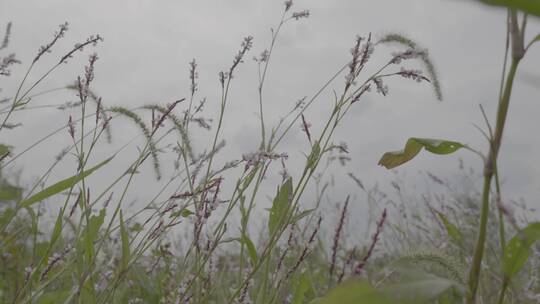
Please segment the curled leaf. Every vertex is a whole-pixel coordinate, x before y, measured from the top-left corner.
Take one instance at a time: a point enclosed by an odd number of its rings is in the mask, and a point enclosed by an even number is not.
[[[404,149],[400,151],[386,152],[379,161],[379,164],[389,169],[397,167],[413,159],[423,148],[431,153],[443,155],[452,153],[465,146],[459,142],[435,139],[419,138],[409,138]]]

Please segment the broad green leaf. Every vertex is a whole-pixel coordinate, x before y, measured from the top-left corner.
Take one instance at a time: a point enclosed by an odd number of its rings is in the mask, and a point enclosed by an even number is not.
[[[258,257],[257,255],[256,248],[250,238],[245,234],[244,234],[241,239],[241,241],[246,247],[248,251],[248,253],[252,262],[252,265],[256,265],[258,261]]]
[[[84,249],[90,261],[94,254],[94,242],[98,236],[99,230],[102,225],[104,221],[105,215],[105,209],[101,209],[99,215],[94,215],[90,217],[89,222],[86,228],[86,234],[84,238]]]
[[[20,201],[22,197],[23,188],[22,190],[22,188],[11,185],[5,182],[0,182],[0,202],[3,201]]]
[[[350,280],[341,284],[329,291],[329,293],[322,298],[311,302],[311,303],[315,304],[394,304],[395,302],[388,299],[373,287],[366,281],[356,280]]]
[[[130,257],[130,253],[129,238],[127,230],[126,230],[122,211],[120,211],[120,229],[122,248],[121,268],[124,272],[127,268],[129,263]]]
[[[457,244],[461,244],[462,242],[462,235],[458,228],[446,218],[446,217],[443,213],[436,211],[436,213],[441,220],[442,221],[447,233]]]
[[[306,271],[302,273],[293,291],[293,297],[291,303],[292,304],[303,304],[304,302],[305,294],[310,288],[311,282],[309,276]]]
[[[480,0],[483,2],[490,5],[503,6],[511,8],[514,8],[533,15],[540,16],[540,2],[536,0]]]
[[[269,235],[273,235],[273,234],[279,227],[287,215],[289,204],[290,197],[293,192],[292,178],[288,178],[282,186],[278,189],[277,194],[273,201],[269,216],[268,223]]]
[[[314,141],[316,142],[313,145],[312,150],[307,160],[307,168],[313,170],[315,167],[320,156],[321,151],[319,142],[318,141]]]
[[[530,254],[530,248],[536,241],[540,239],[540,222],[536,222],[530,224],[515,235],[508,243],[505,248],[505,255],[503,259],[503,271],[506,279],[510,280],[522,269]]]
[[[409,138],[404,149],[400,151],[388,152],[383,155],[378,164],[390,169],[397,167],[413,159],[423,148],[431,153],[443,155],[452,153],[464,147],[464,145],[458,142],[437,139],[417,138]]]
[[[88,176],[109,162],[114,156],[109,158],[95,166],[79,174],[63,180],[52,185],[48,187],[36,194],[27,199],[20,202],[22,208],[28,207],[49,197],[59,193],[75,185],[84,178]]]

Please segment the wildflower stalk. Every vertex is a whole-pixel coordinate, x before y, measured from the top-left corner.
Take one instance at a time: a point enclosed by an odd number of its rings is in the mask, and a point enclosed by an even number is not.
[[[275,43],[279,34],[280,30],[285,22],[285,15],[288,9],[284,10],[279,24],[275,31],[276,32],[272,31],[272,37],[270,46],[269,50],[265,53],[263,53],[265,58],[261,58],[264,62],[264,67],[261,74],[259,70],[259,83],[258,87],[259,103],[259,111],[261,127],[261,143],[260,150],[264,149],[266,141],[266,133],[264,120],[263,101],[263,89],[265,81],[268,68],[272,53],[274,49]]]
[[[287,13],[290,7],[287,3],[283,12],[278,26],[275,31],[272,29],[272,36],[269,49],[264,51],[263,52],[258,60],[259,64],[259,76],[258,78],[259,82],[258,87],[259,111],[261,130],[261,143],[259,149],[262,151],[266,149],[266,129],[264,120],[263,101],[263,90],[268,69],[270,61],[275,45],[277,39],[281,29],[285,22],[292,19],[285,19]],[[265,171],[263,167],[259,172],[257,178],[245,216],[242,220],[242,224],[241,231],[242,235],[247,235],[247,228],[250,216],[254,206],[256,196],[264,176]],[[242,280],[242,277],[244,265],[244,252],[245,250],[244,243],[241,243],[240,252],[240,259],[239,263],[240,271],[239,270],[240,280]],[[261,72],[261,63],[265,63]]]
[[[495,129],[493,137],[490,141],[490,148],[489,153],[484,165],[484,180],[481,211],[477,243],[476,243],[472,262],[469,273],[468,292],[466,302],[468,304],[472,304],[476,303],[476,296],[479,283],[481,267],[484,251],[487,233],[487,226],[489,210],[490,192],[492,180],[496,172],[498,155],[501,145],[504,128],[509,107],[513,84],[519,63],[523,57],[525,51],[523,46],[522,33],[519,28],[517,14],[516,10],[511,10],[510,23],[510,35],[512,43],[512,58],[510,68],[507,75],[503,92],[498,105]],[[503,282],[503,288],[501,291],[500,301],[503,300],[506,288]]]
[[[291,224],[300,202],[300,199],[319,164],[330,144],[330,141],[338,125],[350,108],[351,104],[355,101],[357,94],[361,92],[376,77],[390,64],[386,64],[372,75],[359,86],[353,89],[351,86],[346,86],[339,99],[335,100],[335,105],[322,131],[319,136],[317,143],[320,143],[320,151],[311,164],[307,163],[304,168],[301,176],[295,187],[291,196],[291,202],[286,217],[283,221],[283,226],[272,234],[262,252],[258,262],[252,268],[246,279],[247,280],[251,279],[263,264],[266,263],[273,249],[289,224]],[[238,296],[242,289],[241,287],[236,289],[229,298],[228,303],[232,303]],[[353,80],[356,78],[362,66],[354,68]],[[274,144],[275,146],[280,141],[281,137]],[[300,113],[296,119],[302,115]]]
[[[69,52],[60,59],[60,61],[50,68],[32,84],[29,88],[22,92],[22,88],[36,63],[45,52],[48,52],[48,50],[40,51],[37,57],[33,61],[30,65],[18,87],[10,108],[0,125],[0,131],[5,127],[8,120],[17,107],[21,106],[23,101],[30,93],[36,87],[45,79],[52,73],[59,68],[62,64],[66,63],[68,59],[72,57],[73,53],[76,51],[82,50],[85,46],[89,45],[93,45],[95,46],[98,42],[104,40],[98,35],[94,36],[90,36],[86,42],[78,44]],[[48,46],[49,49],[59,38],[63,37],[63,33],[56,37],[53,43]]]

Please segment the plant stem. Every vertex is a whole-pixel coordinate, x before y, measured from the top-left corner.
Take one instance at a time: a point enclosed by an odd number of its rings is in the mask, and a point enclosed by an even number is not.
[[[504,303],[504,299],[508,285],[508,280],[507,282],[506,277],[503,282],[497,303],[499,304],[503,304]]]
[[[513,56],[511,65],[506,82],[503,95],[499,102],[494,137],[491,143],[489,154],[484,166],[484,183],[482,199],[481,217],[479,227],[478,237],[469,274],[469,291],[467,297],[467,304],[474,304],[479,282],[481,266],[485,245],[487,230],[487,225],[489,209],[489,203],[491,184],[495,171],[497,158],[501,143],[508,110],[514,80],[518,65],[520,61],[520,57]]]

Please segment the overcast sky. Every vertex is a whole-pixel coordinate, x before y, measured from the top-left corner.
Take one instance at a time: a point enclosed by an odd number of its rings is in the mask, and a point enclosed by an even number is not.
[[[309,0],[297,0],[292,10],[310,9],[311,17],[287,24],[278,40],[270,70],[265,94],[268,125],[275,125],[282,114],[289,110],[298,98],[312,95],[347,60],[355,35],[367,36],[371,32],[376,38],[387,32],[399,32],[411,37],[428,49],[436,65],[443,89],[444,100],[439,103],[428,85],[400,79],[389,81],[389,96],[384,97],[372,92],[353,108],[337,132],[334,142],[347,141],[352,160],[341,172],[353,172],[368,185],[389,183],[396,175],[376,165],[384,151],[400,149],[409,136],[455,139],[485,151],[485,140],[471,123],[484,126],[478,104],[484,105],[490,119],[494,119],[505,41],[505,10],[482,6],[473,1],[441,0]],[[229,67],[243,37],[254,35],[254,47],[248,59],[266,49],[270,39],[270,28],[276,25],[283,9],[282,1],[254,0],[144,0],[90,1],[56,0],[2,0],[0,4],[0,23],[14,22],[10,48],[24,64],[13,68],[13,75],[9,80],[1,79],[2,96],[9,96],[41,45],[49,41],[58,24],[68,20],[70,29],[65,37],[31,75],[33,80],[76,42],[98,32],[106,40],[95,49],[100,58],[96,65],[96,76],[93,88],[108,106],[122,105],[130,108],[148,103],[169,102],[189,95],[188,64],[195,57],[199,65],[199,98],[208,97],[208,116],[215,116],[218,106],[219,87],[217,73]],[[500,163],[506,197],[515,199],[524,198],[532,206],[537,206],[540,195],[540,139],[538,135],[540,108],[540,44],[529,52],[520,67],[512,100]],[[234,80],[223,135],[228,141],[223,159],[239,158],[242,154],[256,150],[259,136],[257,112],[256,63],[247,59],[239,68]],[[12,122],[22,122],[26,127],[2,132],[1,142],[16,146],[19,151],[67,121],[68,113],[53,109],[28,111],[14,115]],[[399,174],[421,183],[417,172],[427,170],[441,177],[455,176],[459,158],[481,173],[481,165],[476,158],[464,151],[448,157],[425,155],[399,169]],[[53,155],[71,142],[66,131],[58,135],[19,161],[16,166],[23,169],[23,180],[38,176],[53,162]],[[71,82],[82,73],[90,50],[86,50],[41,85],[36,91],[62,86]],[[277,151],[290,153],[292,163],[299,162],[309,149],[306,138],[298,127]],[[306,115],[316,135],[329,113],[333,94],[329,90]],[[122,122],[114,122],[113,129],[116,149],[137,133],[135,128]],[[61,103],[75,99],[74,93],[58,92],[34,100],[35,105]],[[387,60],[394,48],[381,47],[376,50],[370,65],[374,69]],[[149,186],[148,177],[136,181],[137,193],[145,195],[157,186]],[[72,162],[51,175],[51,181],[65,177],[74,170]],[[209,142],[211,133],[200,132],[194,140],[200,151]],[[530,17],[528,40],[540,32],[540,22]],[[96,162],[116,150],[112,147],[103,147],[94,158]],[[114,159],[114,167],[126,168],[129,158]],[[332,88],[340,89],[344,80],[341,76]]]

